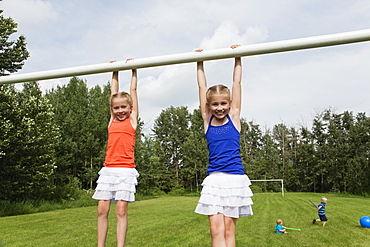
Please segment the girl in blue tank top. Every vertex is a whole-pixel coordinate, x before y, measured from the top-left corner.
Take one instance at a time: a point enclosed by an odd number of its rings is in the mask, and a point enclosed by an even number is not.
[[[236,57],[233,76],[232,97],[229,89],[223,85],[219,85],[213,86],[208,89],[202,61],[197,63],[197,75],[199,90],[199,96],[201,112],[204,123],[204,129],[208,145],[209,155],[208,175],[204,180],[202,184],[203,188],[195,212],[209,217],[212,246],[235,246],[235,238],[236,222],[237,218],[244,216],[253,215],[252,208],[253,203],[251,199],[253,194],[249,187],[251,184],[247,175],[245,175],[240,152],[240,138],[241,124],[240,120],[241,104],[241,80],[242,74],[241,57]],[[240,45],[235,45],[230,48],[235,49]],[[203,50],[197,50],[198,53]]]

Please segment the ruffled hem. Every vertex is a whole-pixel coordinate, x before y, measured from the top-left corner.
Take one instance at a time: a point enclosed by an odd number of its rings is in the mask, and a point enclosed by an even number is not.
[[[221,213],[228,217],[235,218],[243,217],[253,215],[252,207],[251,205],[238,207],[233,207],[223,206],[225,207],[213,205],[201,204],[199,203],[195,209],[195,213],[201,214],[204,215],[215,215],[219,213]]]
[[[252,215],[253,213],[252,208],[253,202],[251,198],[254,195],[249,187],[251,183],[247,175],[242,175],[230,174],[219,172],[214,172],[205,178],[202,184],[203,188],[195,212],[204,215],[212,215],[221,213],[228,217],[237,218]]]
[[[201,196],[198,202],[198,203],[210,205],[220,206],[224,207],[228,206],[233,207],[240,207],[248,205],[253,205],[253,200],[249,197],[240,197],[242,196],[225,197],[217,196],[215,195],[201,194]]]
[[[98,200],[111,200],[111,203],[115,205],[116,201],[121,200],[129,202],[134,202],[135,200],[135,194],[127,191],[107,192],[109,191],[96,191],[93,196],[92,198]]]
[[[118,200],[122,200],[126,201],[131,202],[135,201],[135,197],[137,181],[139,174],[135,168],[113,168],[103,167],[99,173],[99,177],[97,181],[97,185],[96,190],[92,198],[98,200],[112,200],[112,203],[114,203]]]

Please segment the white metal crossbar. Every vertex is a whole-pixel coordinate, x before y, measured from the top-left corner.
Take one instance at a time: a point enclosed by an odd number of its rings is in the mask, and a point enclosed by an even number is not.
[[[17,83],[42,80],[68,77],[102,73],[120,70],[125,70],[160,66],[187,63],[201,61],[213,60],[265,54],[282,52],[331,46],[370,41],[370,29],[327,35],[288,40],[257,44],[241,46],[235,49],[227,48],[217,49],[200,52],[192,52],[176,54],[145,58],[141,58],[128,61],[120,61],[113,63],[106,63],[60,69],[6,76],[0,77],[0,85],[3,84]]]

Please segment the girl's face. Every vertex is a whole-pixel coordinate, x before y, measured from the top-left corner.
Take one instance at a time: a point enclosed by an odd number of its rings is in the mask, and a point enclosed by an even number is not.
[[[220,120],[226,117],[230,110],[230,103],[228,95],[222,94],[217,94],[219,95],[214,95],[212,96],[208,105],[209,108],[211,112],[211,114],[215,116],[215,118]]]
[[[132,108],[132,107],[128,102],[127,98],[120,97],[122,98],[116,98],[112,99],[112,104],[111,109],[114,116],[117,120],[122,121],[128,118],[130,115]]]

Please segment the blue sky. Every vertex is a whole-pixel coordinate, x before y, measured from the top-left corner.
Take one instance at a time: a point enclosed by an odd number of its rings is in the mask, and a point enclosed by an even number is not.
[[[127,58],[141,58],[189,52],[198,48],[209,49],[225,48],[233,44],[245,45],[300,38],[360,30],[370,28],[370,1],[322,0],[237,0],[233,1],[215,0],[139,0],[135,1],[123,0],[2,0],[0,6],[6,17],[10,16],[19,24],[17,34],[25,34],[31,55],[19,73],[26,73],[102,63],[113,60],[121,61]],[[243,102],[242,117],[261,125],[262,129],[271,128],[276,124],[284,123],[291,127],[310,126],[314,115],[330,107],[337,114],[346,111],[370,113],[370,42],[355,44],[243,58]],[[138,70],[140,115],[149,131],[160,112],[170,106],[187,106],[191,111],[198,106],[195,64],[180,64]],[[231,86],[233,59],[205,62],[205,68],[209,85],[220,84]],[[111,77],[110,73],[79,77],[87,81],[89,87],[106,84]],[[69,78],[63,79],[42,81],[38,82],[43,90],[68,82]],[[120,74],[121,90],[127,90],[131,72],[123,70]]]

